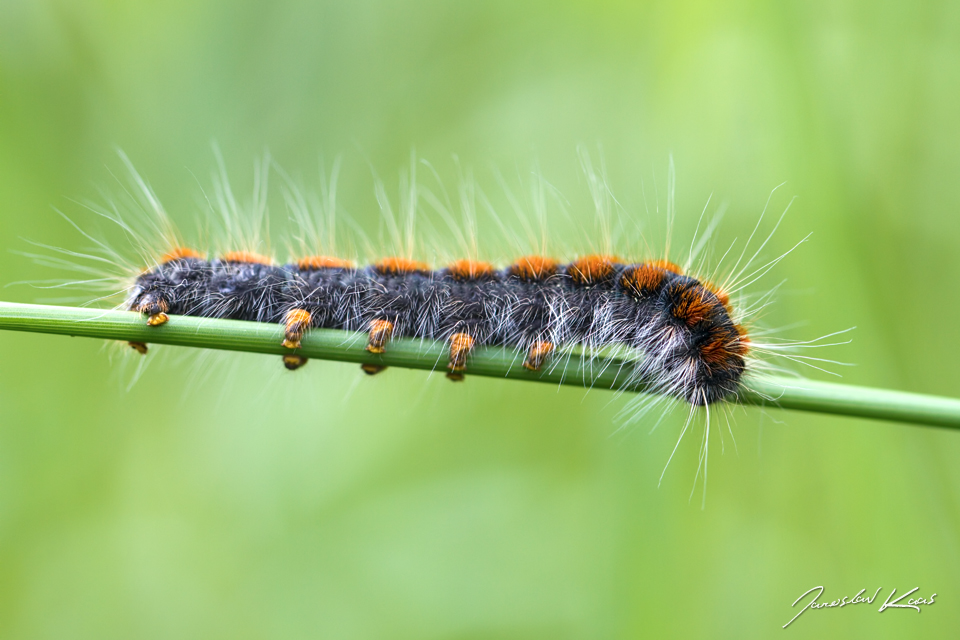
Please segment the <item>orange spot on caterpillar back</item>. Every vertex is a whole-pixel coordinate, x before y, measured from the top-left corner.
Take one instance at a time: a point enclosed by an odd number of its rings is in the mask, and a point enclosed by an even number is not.
[[[449,274],[456,280],[475,280],[480,278],[492,276],[494,273],[494,268],[491,264],[484,262],[474,261],[467,259],[463,259],[450,264],[448,267]]]
[[[160,264],[164,264],[176,260],[187,258],[203,259],[205,257],[198,252],[190,248],[184,247],[174,247],[160,258]]]
[[[680,291],[679,298],[672,308],[672,315],[676,318],[681,320],[691,327],[701,322],[712,315],[714,311],[713,303],[703,294],[704,288],[697,286],[693,286]]]
[[[412,273],[430,271],[429,266],[422,262],[400,257],[388,257],[373,265],[374,269],[380,274],[389,275],[407,274]]]
[[[256,253],[244,251],[231,251],[223,254],[220,259],[225,262],[258,264],[267,265],[272,265],[274,261],[270,258]]]
[[[315,270],[327,268],[333,268],[350,269],[355,268],[355,264],[351,261],[339,258],[327,256],[308,256],[297,261],[298,268],[302,270]]]
[[[559,263],[551,257],[535,256],[525,256],[520,258],[508,268],[507,273],[512,276],[518,277],[522,280],[542,280],[556,274],[558,269]]]
[[[636,297],[649,295],[658,291],[666,279],[668,271],[655,263],[644,263],[634,267],[628,268],[620,278],[620,286]]]
[[[614,270],[615,265],[621,262],[619,258],[611,256],[599,255],[588,255],[580,258],[570,264],[567,269],[567,273],[575,283],[583,285],[593,284],[610,277]]]

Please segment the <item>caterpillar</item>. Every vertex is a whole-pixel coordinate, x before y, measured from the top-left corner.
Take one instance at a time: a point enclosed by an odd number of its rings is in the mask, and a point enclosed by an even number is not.
[[[610,255],[585,255],[563,265],[548,256],[528,255],[499,270],[489,263],[462,258],[437,270],[408,258],[387,257],[362,268],[341,258],[324,255],[305,256],[290,264],[276,265],[266,256],[244,251],[232,251],[208,260],[191,248],[176,247],[162,257],[158,265],[137,277],[127,308],[145,315],[147,324],[156,327],[166,322],[169,314],[279,323],[284,325],[285,366],[294,370],[306,362],[296,351],[305,332],[315,327],[368,332],[367,351],[383,353],[392,335],[449,342],[448,378],[461,381],[468,368],[469,352],[477,346],[492,345],[518,349],[526,355],[522,366],[537,372],[557,346],[582,345],[597,348],[620,344],[638,350],[643,356],[636,375],[657,382],[657,390],[698,405],[720,401],[734,394],[744,370],[748,341],[745,328],[734,322],[728,296],[721,288],[683,273],[678,265],[661,259],[630,264]],[[362,365],[367,374],[379,373],[378,365]]]
[[[463,226],[453,224],[450,200],[417,185],[416,158],[401,179],[401,211],[405,225],[398,225],[382,182],[375,180],[375,195],[385,224],[393,238],[393,249],[363,263],[336,250],[336,220],[342,213],[336,201],[337,162],[328,179],[322,172],[321,199],[309,200],[280,168],[266,158],[255,173],[252,206],[239,207],[232,193],[221,156],[207,223],[221,224],[225,245],[209,254],[182,240],[156,195],[121,152],[130,179],[108,206],[84,201],[83,206],[119,229],[131,247],[120,251],[60,213],[93,247],[84,251],[33,243],[60,256],[26,254],[45,265],[84,273],[85,279],[47,282],[48,288],[96,288],[105,294],[90,303],[122,297],[116,307],[141,314],[149,332],[177,315],[271,323],[282,326],[283,365],[294,372],[308,362],[299,352],[306,333],[317,328],[364,333],[367,352],[386,353],[395,337],[444,343],[446,356],[435,362],[451,381],[463,381],[470,372],[471,353],[482,347],[498,347],[512,354],[528,371],[566,374],[569,360],[580,352],[586,370],[597,362],[616,367],[617,389],[644,389],[619,412],[623,425],[634,423],[665,402],[684,404],[690,409],[663,473],[697,415],[704,419],[695,487],[702,472],[705,500],[711,413],[725,414],[731,439],[731,412],[750,379],[770,372],[796,374],[770,360],[779,357],[829,373],[818,363],[844,364],[796,353],[801,349],[825,347],[823,340],[850,329],[807,341],[784,341],[755,326],[778,286],[760,295],[743,293],[808,238],[804,238],[778,257],[755,264],[789,210],[792,199],[758,249],[751,248],[776,188],[770,194],[752,232],[736,253],[736,239],[722,254],[711,276],[704,275],[705,249],[723,214],[721,207],[698,239],[706,205],[684,262],[669,260],[675,185],[672,158],[668,180],[665,250],[631,259],[611,248],[609,214],[613,204],[623,210],[612,195],[603,168],[598,173],[581,149],[581,162],[595,207],[599,238],[591,243],[596,248],[562,260],[548,250],[520,251],[512,260],[486,261],[477,257],[472,176],[461,176],[460,199]],[[447,222],[463,249],[461,256],[427,262],[415,259],[414,217],[425,201]],[[286,261],[274,260],[265,239],[268,177],[274,170],[284,179],[283,197],[299,233]],[[538,176],[529,197],[544,232],[545,180]],[[777,399],[751,385],[750,394],[776,406]],[[366,374],[380,374],[386,366],[367,362],[361,367]],[[509,205],[519,214],[523,209],[502,181]],[[147,341],[126,343],[142,355],[149,353]],[[494,220],[509,234],[490,202],[481,195]],[[728,255],[733,265],[719,270]],[[612,351],[616,357],[591,359]]]
[[[232,245],[209,256],[182,241],[153,191],[121,153],[133,186],[124,193],[147,215],[153,238],[147,239],[120,215],[120,208],[87,207],[119,226],[136,244],[143,268],[121,260],[116,252],[73,225],[97,245],[100,256],[70,251],[60,252],[114,264],[122,272],[118,278],[94,278],[94,283],[124,281],[120,307],[143,315],[148,326],[158,327],[176,315],[275,323],[283,326],[284,367],[294,371],[308,362],[298,351],[305,334],[316,327],[366,333],[366,350],[384,354],[394,337],[442,341],[447,345],[446,376],[461,382],[470,371],[470,353],[478,347],[493,346],[514,351],[526,369],[536,372],[553,364],[557,355],[576,347],[588,352],[621,347],[634,353],[627,375],[658,396],[680,400],[695,408],[736,399],[746,376],[767,365],[755,353],[781,354],[791,344],[759,344],[745,319],[764,305],[766,296],[749,308],[734,303],[731,296],[764,274],[784,256],[756,268],[750,267],[770,237],[743,263],[756,227],[726,279],[715,281],[697,274],[691,264],[715,226],[712,222],[683,267],[665,254],[625,260],[612,251],[587,252],[563,261],[547,252],[529,253],[499,264],[465,256],[433,266],[412,257],[413,217],[419,206],[414,157],[407,182],[402,184],[408,226],[401,232],[393,217],[382,184],[377,182],[377,197],[394,236],[406,235],[406,249],[360,264],[331,250],[333,241],[322,242],[300,194],[288,190],[286,200],[311,238],[285,262],[274,261],[255,237],[265,215],[267,178],[272,168],[282,171],[266,159],[255,176],[253,215],[240,216],[218,153],[221,171],[211,208],[222,215]],[[611,197],[605,176],[594,171],[586,153],[580,156],[603,229],[610,227],[602,218]],[[336,165],[329,184],[323,183],[326,216],[335,213]],[[369,363],[361,366],[366,374],[378,374],[386,367]],[[667,225],[673,213],[672,161]],[[143,355],[148,351],[147,343],[133,342],[128,344]],[[471,186],[460,192],[464,203],[473,197]],[[442,207],[437,198],[429,196],[435,207]],[[330,219],[329,237],[336,236]]]

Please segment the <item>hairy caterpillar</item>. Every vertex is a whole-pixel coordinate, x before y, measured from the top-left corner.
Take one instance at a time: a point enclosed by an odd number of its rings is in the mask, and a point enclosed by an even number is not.
[[[413,215],[425,200],[450,221],[450,212],[433,193],[418,190],[414,160],[402,190],[403,229],[396,223],[382,184],[377,183],[376,195],[396,249],[363,265],[333,250],[336,170],[322,185],[323,201],[311,208],[283,172],[265,160],[256,176],[252,211],[241,215],[222,168],[210,206],[225,227],[226,246],[208,256],[182,241],[152,190],[123,156],[132,177],[122,205],[85,205],[120,228],[139,255],[132,261],[72,223],[95,247],[87,253],[47,247],[72,259],[40,258],[58,269],[67,266],[98,277],[53,286],[99,285],[110,295],[124,297],[118,307],[142,313],[148,326],[160,326],[176,315],[276,323],[283,327],[284,365],[294,371],[307,362],[297,351],[304,334],[316,327],[366,333],[366,350],[377,354],[389,349],[391,337],[444,341],[448,356],[437,364],[452,380],[462,380],[470,370],[470,352],[487,344],[511,351],[531,372],[564,364],[560,354],[575,348],[589,354],[616,347],[635,354],[624,361],[625,375],[656,394],[638,402],[646,407],[627,416],[636,419],[661,401],[679,400],[691,408],[680,439],[699,407],[707,418],[700,460],[705,475],[710,406],[737,399],[746,377],[765,370],[780,370],[761,356],[782,356],[807,365],[818,359],[791,353],[792,348],[828,345],[756,339],[761,335],[746,322],[769,302],[769,293],[747,301],[741,292],[787,255],[753,266],[780,222],[756,250],[749,249],[764,213],[723,278],[699,277],[695,261],[719,220],[719,215],[692,244],[683,266],[667,259],[668,251],[641,259],[622,259],[612,250],[587,252],[562,262],[548,252],[522,254],[499,265],[478,259],[467,246],[463,256],[430,264],[413,258]],[[266,178],[273,168],[288,182],[284,197],[303,236],[287,261],[274,261],[257,235],[266,213]],[[610,231],[605,216],[612,197],[603,173],[596,173],[585,154],[581,158],[603,233]],[[475,195],[468,179],[460,193],[465,215]],[[668,197],[668,237],[673,211],[672,164]],[[364,364],[366,374],[380,373],[382,365]],[[148,345],[138,342],[129,345],[144,355]],[[474,221],[467,214],[464,226],[469,235]],[[114,275],[103,277],[103,265],[115,268]],[[77,258],[95,261],[95,266],[75,264]],[[129,219],[130,208],[146,214]]]
[[[448,341],[449,345],[448,377],[459,381],[468,369],[468,353],[477,345],[507,346],[525,352],[524,367],[539,371],[556,346],[575,344],[598,348],[624,344],[644,354],[635,374],[657,382],[657,390],[699,405],[719,401],[735,393],[745,367],[746,331],[732,320],[728,296],[721,289],[682,273],[679,266],[663,260],[626,264],[611,256],[587,255],[563,265],[546,256],[524,256],[502,270],[484,262],[462,259],[435,271],[422,262],[391,256],[362,268],[337,257],[308,255],[291,264],[275,265],[266,257],[248,252],[229,252],[208,261],[192,249],[175,248],[136,280],[127,306],[147,316],[148,325],[164,324],[168,313],[284,324],[287,368],[295,369],[305,361],[295,352],[305,331],[317,327],[369,332],[367,351],[382,353],[392,335]],[[368,374],[377,371],[365,364]]]
[[[607,254],[582,255],[564,264],[550,255],[525,255],[500,268],[484,261],[462,257],[436,269],[407,256],[385,256],[364,267],[331,253],[300,255],[284,265],[257,251],[230,249],[208,259],[196,249],[170,243],[154,264],[136,277],[123,306],[146,316],[148,326],[163,325],[171,314],[284,324],[287,369],[295,370],[307,361],[296,353],[305,332],[315,327],[367,332],[367,351],[382,354],[392,336],[446,341],[449,345],[447,377],[463,380],[472,348],[493,344],[521,352],[526,369],[540,371],[556,349],[573,345],[594,349],[623,345],[640,353],[631,376],[647,381],[652,390],[702,406],[734,396],[745,370],[749,341],[745,327],[734,320],[734,308],[724,287],[685,273],[680,266],[663,258],[631,261]],[[137,177],[142,192],[168,228],[169,223],[148,187]],[[409,214],[417,209],[415,183],[410,191]],[[606,194],[597,191],[598,176],[591,174],[595,200]],[[383,367],[362,365],[368,374],[378,373]],[[131,343],[139,351],[146,354],[146,344]],[[583,156],[584,168],[592,172],[588,156]],[[266,165],[261,180],[266,185]]]

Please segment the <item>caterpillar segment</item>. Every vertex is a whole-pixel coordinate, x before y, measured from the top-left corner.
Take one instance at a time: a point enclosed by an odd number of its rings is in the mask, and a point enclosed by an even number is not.
[[[160,291],[145,291],[139,298],[135,304],[131,305],[131,309],[147,316],[147,325],[152,327],[161,326],[169,321],[168,313],[171,308],[170,300]],[[159,265],[166,265],[170,263],[184,263],[188,261],[201,262],[206,259],[201,253],[189,247],[175,246],[165,253],[158,261]],[[130,346],[143,356],[147,353],[147,344],[140,342],[129,342]]]

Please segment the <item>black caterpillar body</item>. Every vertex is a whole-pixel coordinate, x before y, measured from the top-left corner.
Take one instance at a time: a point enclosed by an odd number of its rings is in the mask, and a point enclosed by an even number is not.
[[[565,265],[540,256],[528,256],[501,270],[482,262],[460,260],[438,271],[404,258],[388,258],[360,269],[337,258],[313,257],[280,266],[256,254],[237,251],[209,261],[190,249],[176,249],[137,279],[128,299],[128,308],[149,316],[152,326],[167,321],[166,313],[284,324],[287,346],[295,350],[306,330],[316,327],[369,332],[368,350],[381,353],[391,335],[449,341],[450,347],[449,377],[462,380],[470,348],[481,345],[509,346],[527,353],[525,366],[538,371],[556,347],[577,344],[593,348],[623,344],[643,352],[635,374],[653,382],[657,390],[701,406],[735,395],[744,371],[748,342],[743,328],[734,322],[728,296],[717,287],[683,274],[678,266],[665,261],[625,264],[610,256],[587,256]],[[284,359],[290,369],[306,360],[294,355]],[[381,368],[365,365],[365,370],[372,374]]]

